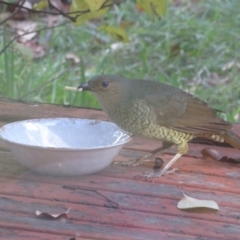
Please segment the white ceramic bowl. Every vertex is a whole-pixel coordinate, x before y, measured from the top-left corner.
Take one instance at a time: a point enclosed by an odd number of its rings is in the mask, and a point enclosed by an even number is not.
[[[110,164],[123,146],[127,142],[131,140],[131,136],[113,123],[95,120],[70,118],[54,118],[50,119],[38,119],[21,121],[8,124],[4,126],[0,129],[0,137],[5,140],[18,161],[24,166],[33,171],[44,174],[67,176],[74,176],[94,173],[102,170]]]

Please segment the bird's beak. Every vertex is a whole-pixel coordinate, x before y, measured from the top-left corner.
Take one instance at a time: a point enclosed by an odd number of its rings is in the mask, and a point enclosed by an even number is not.
[[[87,81],[86,83],[84,83],[77,87],[77,90],[82,90],[82,91],[86,90],[90,91],[91,89],[92,88],[88,85]]]

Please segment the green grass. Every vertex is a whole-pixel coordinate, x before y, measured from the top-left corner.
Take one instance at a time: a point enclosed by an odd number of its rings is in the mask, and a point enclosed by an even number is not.
[[[140,13],[135,10],[134,1],[128,1],[115,8],[107,14],[105,19],[95,23],[91,22],[79,27],[74,27],[70,25],[53,29],[50,41],[46,43],[46,30],[40,33],[40,42],[47,47],[47,55],[42,59],[33,61],[15,51],[14,45],[0,56],[0,95],[6,97],[28,101],[35,101],[64,104],[88,107],[99,107],[97,102],[89,93],[76,93],[63,90],[65,85],[76,86],[95,75],[106,73],[120,75],[130,78],[139,78],[156,79],[188,91],[205,101],[215,108],[226,112],[222,117],[233,122],[240,121],[236,116],[240,111],[240,84],[239,69],[235,67],[223,72],[222,67],[231,61],[240,62],[240,34],[239,30],[240,14],[240,0],[206,0],[197,2],[186,0],[182,0],[180,6],[169,6],[167,13],[161,21],[152,22],[145,13]],[[111,50],[111,44],[116,42],[104,33],[97,31],[97,26],[106,23],[118,26],[121,20],[132,25],[127,29],[131,42],[115,50]],[[65,55],[69,52],[74,53],[81,58],[81,62],[76,66],[72,66],[70,62],[65,62]],[[0,30],[0,49],[7,42],[9,36],[7,31]],[[226,82],[220,83],[223,78],[227,78]],[[174,45],[177,50],[174,55],[173,51]]]

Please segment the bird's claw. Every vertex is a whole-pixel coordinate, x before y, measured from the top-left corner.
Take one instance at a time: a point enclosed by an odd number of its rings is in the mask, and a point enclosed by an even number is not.
[[[164,170],[164,169],[158,172],[154,172],[150,173],[151,172],[145,172],[143,173],[139,176],[138,177],[142,178],[146,178],[148,180],[150,179],[162,177],[162,176],[170,174],[173,174],[179,169],[175,168],[174,169],[168,170]]]

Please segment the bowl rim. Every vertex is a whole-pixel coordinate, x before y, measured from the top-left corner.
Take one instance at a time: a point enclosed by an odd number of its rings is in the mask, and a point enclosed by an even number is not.
[[[18,121],[13,122],[5,124],[5,125],[0,128],[0,139],[1,139],[10,144],[17,145],[15,146],[20,146],[29,148],[46,150],[69,151],[88,151],[106,149],[113,148],[118,146],[123,145],[128,142],[132,139],[131,134],[125,131],[119,127],[114,123],[106,121],[94,119],[77,118],[61,117],[59,118],[39,118],[29,119]],[[60,147],[62,148],[54,147],[49,147],[33,145],[25,144],[11,141],[3,137],[1,133],[11,126],[11,125],[19,123],[34,121],[37,121],[39,120],[43,121],[44,120],[85,120],[101,122],[111,124],[117,126],[121,131],[126,133],[127,136],[128,134],[128,138],[122,142],[117,144],[104,146],[95,147],[87,148],[76,148]]]

